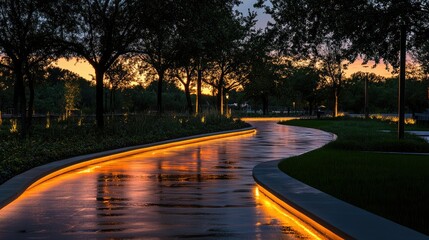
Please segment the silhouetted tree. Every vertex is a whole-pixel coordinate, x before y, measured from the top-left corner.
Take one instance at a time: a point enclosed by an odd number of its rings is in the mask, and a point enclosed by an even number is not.
[[[247,58],[246,57],[246,45],[253,27],[255,15],[252,14],[247,17],[243,17],[237,12],[233,11],[233,5],[227,5],[227,7],[218,13],[217,24],[213,28],[212,36],[215,40],[214,44],[211,48],[210,59],[206,72],[208,76],[204,79],[206,83],[212,86],[217,91],[217,109],[221,114],[223,111],[223,100],[226,93],[225,90],[230,90],[239,86],[245,79],[244,75],[241,73],[245,72]]]
[[[0,66],[0,111],[2,111],[2,113],[9,113],[9,112],[13,105],[13,83],[14,85],[13,79],[14,81],[13,76],[10,70],[6,68],[4,68]]]
[[[380,76],[373,73],[363,72],[360,71],[352,74],[350,78],[350,82],[349,87],[353,85],[358,86],[357,92],[349,92],[346,98],[351,98],[355,100],[355,104],[354,111],[357,112],[361,111],[363,106],[363,111],[365,114],[365,118],[369,118],[369,85],[376,82],[382,82],[383,78]],[[363,99],[361,101],[357,99]]]
[[[103,112],[103,82],[105,73],[120,56],[135,50],[135,45],[142,36],[141,31],[142,26],[140,10],[142,2],[135,0],[64,0],[53,6],[58,14],[55,19],[60,23],[63,31],[58,34],[63,39],[63,45],[67,47],[70,55],[85,59],[94,68],[96,84],[96,119],[98,128],[104,126]]]
[[[353,60],[357,54],[362,54],[364,61],[373,60],[377,63],[382,59],[396,68],[400,67],[399,96],[398,106],[399,117],[398,138],[404,137],[405,67],[406,49],[420,48],[426,40],[428,35],[427,27],[429,20],[428,2],[417,0],[377,0],[373,1],[365,0],[332,1],[328,4],[322,1],[310,0],[270,0],[273,7],[268,9],[276,22],[273,29],[280,33],[278,39],[280,43],[285,39],[282,49],[294,49],[295,45],[307,44],[301,39],[314,39],[319,42],[325,35],[320,35],[318,29],[324,29],[324,32],[331,32],[333,39],[345,39],[351,50],[348,59]],[[263,5],[264,0],[259,0],[258,5]],[[301,26],[298,30],[294,26]],[[305,8],[309,11],[300,11]],[[294,27],[292,32],[290,26]]]
[[[173,61],[176,49],[174,48],[177,38],[178,6],[177,1],[165,0],[160,0],[158,1],[148,1],[143,4],[143,9],[141,9],[141,15],[146,24],[144,32],[144,37],[141,38],[140,47],[143,54],[141,56],[142,60],[151,66],[156,71],[158,87],[157,90],[157,109],[159,114],[163,113],[162,93],[164,80],[167,70],[172,69]]]
[[[191,97],[191,85],[194,81],[195,78],[197,74],[197,68],[196,64],[192,63],[193,60],[188,58],[183,58],[182,60],[178,60],[177,64],[174,69],[171,70],[171,75],[175,78],[183,85],[187,102],[187,109],[189,114],[193,114],[194,110]]]
[[[45,11],[47,6],[51,5],[51,1],[23,0],[5,0],[0,2],[0,65],[12,72],[14,79],[14,94],[13,103],[14,113],[20,113],[20,133],[22,137],[26,136],[31,125],[32,113],[33,115],[35,74],[40,68],[48,64],[48,62],[54,60],[53,55],[54,46],[53,37],[54,28],[51,26]],[[29,88],[28,103],[27,102],[26,86]]]
[[[88,99],[87,94],[83,92],[89,90],[95,90],[90,87],[90,82],[76,74],[67,70],[56,67],[49,67],[40,73],[41,75],[35,87],[36,91],[34,108],[37,113],[65,114],[70,115],[75,110],[81,110],[94,102],[94,101]],[[90,94],[90,98],[95,96]]]
[[[278,77],[275,73],[274,69],[275,67],[269,59],[265,58],[261,58],[252,62],[251,70],[248,76],[248,81],[243,84],[244,89],[246,98],[251,99],[262,102],[262,109],[264,115],[268,114],[269,100],[270,97],[276,95],[276,80]]]
[[[375,1],[367,1],[365,4],[361,3],[360,7],[351,12],[350,11],[346,14],[355,14],[364,18],[354,17],[355,23],[348,28],[344,28],[346,34],[353,42],[354,47],[364,54],[367,59],[374,59],[377,61],[381,58],[386,62],[392,64],[394,68],[400,68],[398,91],[398,113],[399,117],[398,132],[398,136],[401,140],[404,136],[405,93],[406,63],[406,51],[414,49],[419,49],[423,42],[427,41],[429,17],[429,4],[427,1],[413,0],[379,0]],[[355,33],[362,33],[356,37]]]
[[[308,104],[308,110],[310,115],[312,115],[314,107],[318,103],[319,99],[318,99],[320,94],[319,90],[322,84],[322,77],[320,76],[320,72],[313,67],[307,66],[300,66],[298,67],[294,67],[289,70],[289,74],[285,80],[291,82],[290,84],[292,89],[295,94],[300,94],[299,99],[300,98]]]
[[[337,18],[338,6],[344,3],[333,3],[327,4],[323,1],[307,0],[271,0],[272,6],[266,8],[275,21],[270,30],[275,34],[274,41],[280,52],[287,56],[293,57],[297,59],[310,60],[312,64],[320,67],[322,74],[329,83],[332,89],[333,103],[333,116],[337,117],[339,95],[344,78],[344,71],[349,63],[353,61],[359,53],[353,49],[348,37],[337,33],[337,31],[341,31],[341,18]]]
[[[130,83],[134,80],[136,80],[136,69],[134,69],[134,65],[133,61],[128,61],[124,58],[118,58],[110,67],[106,72],[106,78],[108,81],[108,88],[110,91],[109,103],[110,108],[110,112],[115,112],[115,93],[117,89],[129,87]]]
[[[246,80],[243,85],[246,98],[262,102],[262,109],[264,115],[268,114],[269,101],[270,97],[280,94],[285,94],[278,91],[281,79],[283,76],[282,70],[285,68],[275,60],[275,56],[270,52],[271,49],[270,38],[259,31],[252,34],[246,49],[246,56],[249,60],[248,64],[249,68],[247,73]]]
[[[201,90],[204,77],[203,74],[207,72],[209,66],[208,64],[213,57],[217,57],[219,53],[217,52],[220,44],[220,36],[218,30],[225,26],[225,21],[219,21],[225,14],[230,15],[233,10],[233,7],[238,5],[240,1],[234,0],[213,0],[209,1],[191,0],[181,0],[179,6],[179,22],[177,26],[177,30],[179,35],[179,40],[177,44],[177,60],[180,60],[180,63],[176,63],[176,67],[180,66],[189,70],[195,68],[196,74],[196,106],[195,110],[197,114],[201,107]]]

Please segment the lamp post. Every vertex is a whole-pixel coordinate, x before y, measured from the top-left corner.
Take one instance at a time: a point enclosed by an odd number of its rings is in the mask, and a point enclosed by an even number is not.
[[[202,79],[202,59],[200,56],[199,61],[197,75],[197,80],[196,87],[197,89],[196,96],[195,113],[198,114],[200,113],[201,105],[201,97]]]
[[[364,86],[365,102],[364,111],[365,115],[365,119],[369,119],[369,115],[368,98],[368,87],[369,75],[370,74],[366,73]]]
[[[405,77],[406,57],[406,35],[407,33],[405,24],[402,24],[401,28],[400,45],[400,71],[398,97],[398,113],[399,117],[398,128],[398,138],[403,140],[404,136],[405,114],[405,81],[406,75]]]
[[[226,116],[229,117],[230,115],[228,107],[229,94],[227,92],[225,96],[226,98]]]

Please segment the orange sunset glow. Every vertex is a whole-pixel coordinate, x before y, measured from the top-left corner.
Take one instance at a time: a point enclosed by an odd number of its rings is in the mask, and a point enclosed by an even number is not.
[[[375,62],[374,61],[370,61],[366,64],[362,65],[362,59],[357,59],[354,63],[350,64],[346,70],[345,71],[346,77],[350,77],[352,74],[360,71],[363,72],[373,73],[387,78],[393,76],[391,72],[390,71],[386,69],[386,66],[382,61],[374,67]]]
[[[96,76],[93,68],[87,61],[80,59],[79,60],[75,58],[68,60],[64,58],[60,58],[55,64],[55,66],[65,69],[66,69],[77,74],[82,77],[88,80],[92,80],[92,76]]]
[[[91,65],[87,61],[80,59],[79,60],[75,58],[69,60],[62,58],[55,63],[55,66],[71,71],[90,81],[95,74],[93,69]],[[374,73],[381,76],[386,77],[392,77],[391,72],[387,70],[385,64],[382,62],[374,67],[374,62],[370,60],[367,64],[363,65],[361,59],[357,59],[354,63],[350,64],[345,71],[346,77],[350,77],[352,74],[360,71],[365,72]],[[205,91],[204,94],[209,94],[211,91]]]

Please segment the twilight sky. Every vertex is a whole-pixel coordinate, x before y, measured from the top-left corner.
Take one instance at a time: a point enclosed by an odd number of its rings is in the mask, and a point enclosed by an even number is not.
[[[238,10],[246,15],[247,15],[249,8],[252,12],[253,11],[257,12],[257,17],[258,23],[257,21],[256,27],[260,28],[262,29],[266,27],[267,23],[271,18],[270,16],[264,13],[264,9],[256,9],[252,6],[255,4],[256,0],[244,0],[242,1],[243,3],[238,7],[237,8]]]

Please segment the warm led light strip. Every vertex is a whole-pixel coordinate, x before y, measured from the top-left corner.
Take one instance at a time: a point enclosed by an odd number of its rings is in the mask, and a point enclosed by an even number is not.
[[[103,162],[114,160],[125,157],[142,153],[157,150],[169,148],[179,146],[187,145],[200,142],[218,139],[255,133],[257,131],[254,129],[248,129],[250,130],[239,131],[219,134],[176,141],[172,142],[164,143],[157,145],[149,146],[127,151],[113,154],[108,156],[100,157],[80,162],[74,164],[60,169],[46,175],[40,178],[29,186],[26,190],[30,189],[46,181],[55,177],[71,171],[91,165]]]
[[[277,121],[275,122],[283,121],[287,121],[297,119],[299,119],[299,117],[243,117],[245,118],[241,118],[241,120],[246,122],[251,121]]]
[[[315,229],[323,235],[325,235],[327,238],[336,240],[339,239],[344,239],[314,220],[304,214],[288,204],[281,200],[277,197],[261,186],[261,185],[257,184],[260,193],[264,194],[266,196],[274,202],[285,209],[296,217],[309,225]],[[313,232],[304,226],[298,223],[298,221],[294,220],[292,220],[296,223],[305,230],[305,231],[316,239],[320,239]],[[278,211],[281,213],[280,209]]]
[[[265,194],[261,194],[259,193],[259,189],[257,186],[255,192],[258,199],[260,198],[264,205],[271,209],[275,211],[275,213],[280,215],[286,219],[290,222],[292,227],[296,227],[298,229],[302,230],[307,233],[306,234],[310,235],[312,239],[318,240],[322,240],[327,238],[322,238],[315,232],[316,230],[311,228],[310,226],[306,226],[307,224],[300,220],[300,219],[293,215],[275,202],[267,196]],[[318,234],[321,235],[321,233]]]

